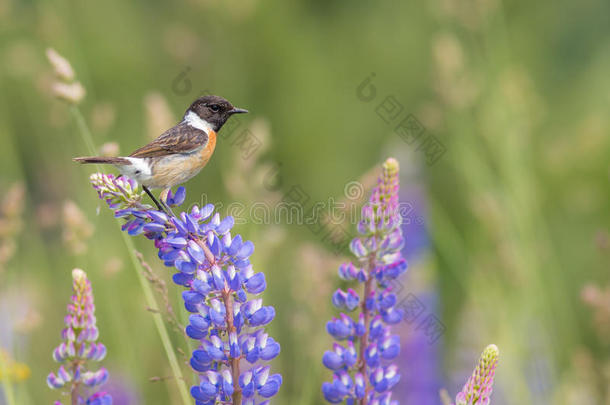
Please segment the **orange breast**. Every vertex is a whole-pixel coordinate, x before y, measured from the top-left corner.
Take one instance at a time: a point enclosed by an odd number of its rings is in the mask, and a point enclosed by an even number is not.
[[[211,130],[208,133],[208,142],[206,146],[201,150],[202,166],[203,167],[208,162],[212,155],[215,149],[217,135],[215,131]]]
[[[215,149],[217,134],[213,131],[209,131],[207,144],[198,151],[185,154],[175,154],[167,156],[158,160],[154,163],[152,178],[145,185],[152,188],[163,188],[172,187],[178,184],[185,182],[197,174],[209,161]]]

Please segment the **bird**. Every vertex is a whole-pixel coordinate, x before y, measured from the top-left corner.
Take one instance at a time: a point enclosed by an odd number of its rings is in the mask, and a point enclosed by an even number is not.
[[[215,149],[218,132],[231,116],[237,114],[248,113],[248,110],[235,107],[228,101],[220,96],[212,95],[206,95],[196,99],[187,109],[181,121],[174,126],[146,145],[135,150],[129,156],[107,157],[98,156],[73,158],[74,161],[84,164],[109,164],[115,166],[123,176],[129,177],[139,183],[159,209],[167,212],[169,208],[166,204],[160,204],[150,190],[162,188],[161,196],[166,195],[172,187],[185,182],[197,175],[209,161]]]

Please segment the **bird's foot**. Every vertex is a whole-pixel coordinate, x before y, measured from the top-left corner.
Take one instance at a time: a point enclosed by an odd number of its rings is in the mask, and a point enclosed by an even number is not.
[[[143,190],[145,191],[155,204],[156,205],[158,210],[161,211],[165,212],[168,216],[174,216],[175,218],[175,215],[169,207],[165,202],[163,198],[164,193],[165,191],[165,200],[167,197],[167,193],[165,190],[161,193],[160,198],[161,202],[160,202],[156,199],[151,191],[145,186],[143,186]]]
[[[171,191],[171,188],[166,188],[161,191],[160,196],[160,201],[164,208],[164,210],[167,214],[171,216],[176,217],[176,216],[171,209],[167,203],[168,196],[170,191]]]

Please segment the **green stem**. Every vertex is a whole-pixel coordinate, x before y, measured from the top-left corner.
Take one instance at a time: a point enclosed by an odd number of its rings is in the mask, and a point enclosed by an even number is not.
[[[234,391],[232,397],[232,405],[242,405],[242,390],[239,385],[240,367],[240,362],[239,358],[233,358],[229,356],[229,364],[233,380]],[[236,332],[236,328],[234,324],[233,307],[233,303],[231,295],[225,281],[225,287],[221,294],[226,310],[226,314],[227,332],[228,334]],[[203,250],[206,258],[210,265],[210,267],[217,263],[213,254],[205,243],[201,239],[197,238],[196,242]]]
[[[71,105],[69,109],[74,118],[76,122],[82,138],[88,149],[90,154],[95,155],[97,152],[95,145],[93,141],[93,137],[91,131],[90,131],[82,114],[77,106]]]
[[[169,362],[175,378],[182,401],[186,405],[191,405],[192,401],[179,364],[163,319],[161,313],[153,313],[152,316],[156,327],[160,337]],[[135,247],[132,241],[126,233],[120,232],[129,252],[130,258],[137,273],[139,282],[142,287],[148,308],[159,308],[150,286],[144,276],[144,271],[135,254]]]
[[[172,346],[170,338],[160,313],[154,313],[152,317],[157,330],[176,381],[181,398],[184,405],[191,405],[192,401],[177,358]],[[132,263],[145,297],[146,303],[149,308],[158,308],[156,300],[150,286],[143,275],[144,271],[135,254],[135,247],[132,240],[122,231],[121,234],[128,250]],[[81,136],[91,155],[96,155],[96,150],[92,135],[88,127],[82,114],[77,106],[70,106],[69,110],[73,116],[77,124]],[[98,170],[102,173],[101,166],[97,165]]]
[[[360,340],[358,364],[359,364],[359,371],[363,377],[365,382],[365,396],[359,401],[359,405],[367,405],[368,401],[367,396],[371,388],[369,380],[367,376],[367,364],[365,358],[366,349],[368,345],[369,337],[369,331],[371,319],[371,314],[366,305],[366,302],[372,291],[373,287],[373,281],[374,279],[372,273],[375,266],[376,251],[370,255],[368,262],[367,263],[367,279],[364,286],[363,299],[361,305],[361,309],[364,316],[364,333]]]
[[[2,386],[7,405],[16,405],[15,397],[14,394],[13,387],[10,380],[9,371],[5,361],[2,358],[2,353],[0,353],[0,379],[2,382]]]

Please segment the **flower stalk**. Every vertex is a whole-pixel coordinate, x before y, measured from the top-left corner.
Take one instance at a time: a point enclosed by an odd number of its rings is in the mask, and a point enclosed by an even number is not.
[[[401,310],[395,308],[396,298],[390,283],[406,271],[407,265],[400,252],[403,242],[400,226],[401,220],[398,209],[398,162],[390,157],[382,166],[382,172],[368,202],[362,209],[362,218],[358,225],[359,236],[351,241],[350,248],[358,260],[354,263],[344,263],[339,268],[339,277],[348,282],[356,282],[363,286],[361,296],[352,288],[336,290],[332,298],[333,305],[345,313],[327,323],[327,330],[337,341],[346,343],[335,343],[332,350],[325,353],[322,360],[324,366],[333,371],[333,381],[323,383],[322,390],[326,401],[333,403],[347,402],[361,405],[378,404],[395,404],[391,399],[391,389],[400,379],[396,366],[390,362],[400,353],[399,336],[391,334],[390,325],[400,322],[403,315]],[[345,314],[360,309],[357,319]]]
[[[359,353],[357,364],[360,364],[359,373],[362,375],[366,375],[367,364],[365,358],[367,346],[366,342],[369,342],[369,334],[371,313],[367,307],[365,300],[361,304],[361,308],[364,320],[364,332],[360,340]],[[364,290],[364,296],[366,297],[371,295],[373,279],[371,277],[365,281]],[[370,392],[370,382],[365,378],[365,393]],[[366,271],[370,273],[373,266],[374,259],[371,258],[369,267]],[[366,405],[366,399],[362,398],[360,402],[361,405]]]
[[[92,134],[80,109],[79,105],[85,95],[85,91],[80,82],[76,81],[74,72],[69,61],[52,49],[47,49],[47,57],[54,70],[57,80],[52,89],[55,96],[68,104],[68,109],[76,124],[81,138],[91,155],[96,155],[96,149]],[[178,360],[173,350],[167,329],[160,314],[153,314],[153,320],[161,341],[175,380],[177,384],[182,403],[186,405],[191,402]],[[148,307],[156,308],[157,304],[153,293],[143,274],[144,270],[136,257],[134,243],[124,234],[123,239],[141,287]],[[102,171],[101,165],[96,165],[98,171]]]
[[[462,390],[456,395],[456,405],[489,405],[495,374],[495,370],[497,366],[499,356],[499,352],[496,345],[492,344],[487,346],[483,352],[475,369],[465,384]]]
[[[230,365],[233,382],[232,404],[238,405],[242,403],[242,390],[239,385],[240,367],[240,358],[231,358],[229,363]],[[225,281],[225,286],[221,293],[223,302],[226,309],[226,317],[227,329],[229,334],[236,334],[236,328],[234,322],[233,311],[234,313],[233,305],[233,301],[231,298],[230,290]],[[213,254],[205,243],[201,239],[197,238],[196,242],[198,246],[202,248],[207,261],[212,265],[216,265],[216,260]]]
[[[179,391],[182,402],[185,405],[190,404],[190,399],[185,381],[176,355],[172,346],[170,337],[166,327],[160,314],[152,314],[154,324],[159,336]],[[122,238],[125,244],[134,269],[136,272],[140,286],[142,289],[147,306],[151,308],[157,308],[158,306],[151,288],[143,275],[144,270],[135,253],[135,246],[132,241],[126,234],[122,233]],[[77,106],[70,106],[70,110],[76,121],[82,138],[89,150],[90,154],[95,155],[95,148],[93,142],[91,133],[82,114]],[[140,204],[143,196],[140,194],[134,204]],[[96,166],[100,169],[100,165]]]
[[[89,405],[112,405],[112,398],[103,391],[94,392],[90,395],[84,395],[85,390],[93,391],[107,381],[109,372],[104,368],[94,371],[87,370],[89,362],[99,362],[106,356],[106,348],[102,343],[98,343],[99,330],[96,325],[95,309],[91,285],[84,271],[75,268],[72,273],[73,283],[73,294],[67,307],[68,313],[64,320],[66,326],[62,332],[62,343],[54,350],[53,355],[54,360],[61,364],[57,373],[50,373],[47,378],[47,383],[51,389],[62,389],[69,392],[71,405],[79,405],[85,402]],[[57,400],[56,405],[61,403]]]
[[[185,288],[182,294],[186,310],[190,312],[186,335],[200,344],[192,353],[190,364],[199,377],[199,383],[191,388],[191,394],[197,404],[210,405],[218,403],[228,404],[265,405],[279,390],[282,380],[280,374],[269,375],[269,366],[261,365],[260,361],[269,361],[279,354],[280,346],[261,329],[275,317],[275,309],[262,305],[262,299],[254,298],[266,289],[264,273],[254,273],[249,258],[255,248],[251,241],[243,241],[240,235],[232,237],[230,231],[234,224],[232,216],[221,219],[211,203],[203,207],[195,206],[189,211],[175,215],[156,210],[142,203],[142,193],[132,180],[98,173],[91,176],[91,181],[100,198],[106,201],[117,217],[125,220],[122,229],[129,236],[143,235],[153,241],[164,264],[176,270],[172,278],[175,283]],[[166,201],[169,207],[179,207],[185,201],[185,188],[179,187],[175,194],[169,191]],[[243,370],[244,363],[250,363],[253,367]]]
[[[10,367],[8,363],[9,362],[8,353],[4,353],[4,351],[0,349],[0,381],[2,384],[2,391],[7,405],[15,405],[16,403],[15,396],[11,379]]]

